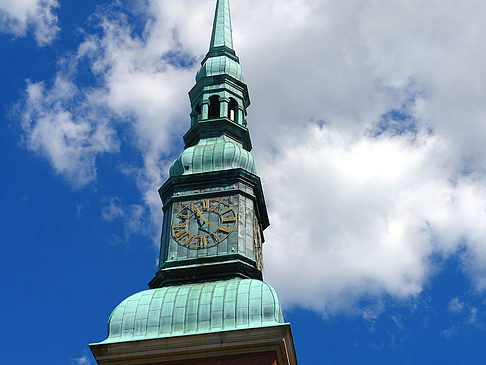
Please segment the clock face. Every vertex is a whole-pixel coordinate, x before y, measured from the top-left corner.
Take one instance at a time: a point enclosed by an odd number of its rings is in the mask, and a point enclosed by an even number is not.
[[[172,235],[179,244],[192,249],[206,248],[214,246],[218,244],[229,236],[235,228],[237,223],[237,214],[235,208],[228,202],[218,199],[203,199],[205,200],[194,201],[186,204],[177,212],[172,225]]]

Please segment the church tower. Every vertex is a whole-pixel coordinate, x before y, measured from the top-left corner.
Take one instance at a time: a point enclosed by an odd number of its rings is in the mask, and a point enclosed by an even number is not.
[[[247,125],[247,110],[250,104],[249,94],[233,44],[229,0],[217,0],[209,51],[204,59],[196,76],[196,83],[189,93],[191,105],[191,127],[184,137],[185,149],[170,168],[170,177],[159,190],[163,206],[163,219],[159,267],[147,290],[131,296],[114,309],[108,323],[108,338],[100,343],[90,345],[98,364],[148,364],[173,365],[177,364],[204,365],[217,364],[288,365],[297,363],[289,324],[285,324],[276,290],[263,281],[262,245],[264,241],[263,232],[269,223],[261,182],[257,174],[251,152],[252,147]]]

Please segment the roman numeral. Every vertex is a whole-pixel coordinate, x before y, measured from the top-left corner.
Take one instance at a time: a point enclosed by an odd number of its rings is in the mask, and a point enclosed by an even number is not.
[[[184,243],[184,245],[188,246],[188,247],[192,245],[196,237],[196,236],[197,235],[194,234],[190,235]]]
[[[228,227],[224,226],[219,226],[218,228],[219,230],[224,232],[227,233],[231,233],[233,229],[233,228]]]
[[[173,229],[177,230],[180,229],[185,229],[186,227],[186,223],[181,223],[179,224],[175,224],[173,225]]]
[[[232,217],[228,218],[222,218],[222,223],[229,223],[236,222],[237,220],[237,218],[235,217]]]
[[[232,211],[232,208],[229,208],[225,210],[221,212],[220,211],[220,215],[224,215],[229,212]]]
[[[209,210],[210,202],[210,200],[208,199],[204,199],[206,200],[202,200],[203,211],[204,210]]]
[[[207,245],[207,237],[205,236],[199,236],[199,246],[202,247],[206,247]]]
[[[217,212],[220,205],[221,205],[221,201],[218,201],[217,205],[212,209],[213,211]]]
[[[174,235],[176,239],[180,239],[188,235],[190,233],[185,229],[184,229],[180,231],[174,234]]]
[[[211,234],[211,237],[215,243],[218,243],[222,240],[217,236],[216,232],[215,232]]]

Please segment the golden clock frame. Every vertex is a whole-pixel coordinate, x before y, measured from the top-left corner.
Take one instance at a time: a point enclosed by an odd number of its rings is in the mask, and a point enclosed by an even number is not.
[[[179,244],[190,249],[196,249],[209,248],[217,245],[228,237],[234,230],[237,227],[238,219],[237,209],[228,201],[218,198],[206,198],[185,204],[175,215],[171,227],[172,236],[176,241]],[[203,223],[216,228],[214,231],[204,235],[192,233],[189,227],[189,223],[194,216],[204,222]],[[204,215],[205,212],[211,212],[218,215],[220,220],[218,225],[207,220]]]

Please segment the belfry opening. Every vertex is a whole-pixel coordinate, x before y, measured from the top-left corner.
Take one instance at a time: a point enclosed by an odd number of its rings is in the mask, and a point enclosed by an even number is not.
[[[238,122],[236,118],[237,118],[237,111],[238,105],[237,101],[233,98],[230,98],[230,101],[228,107],[228,117],[231,121],[236,122]]]
[[[220,117],[220,101],[219,96],[215,95],[214,95],[209,98],[209,111],[208,115],[209,119],[214,119]]]

